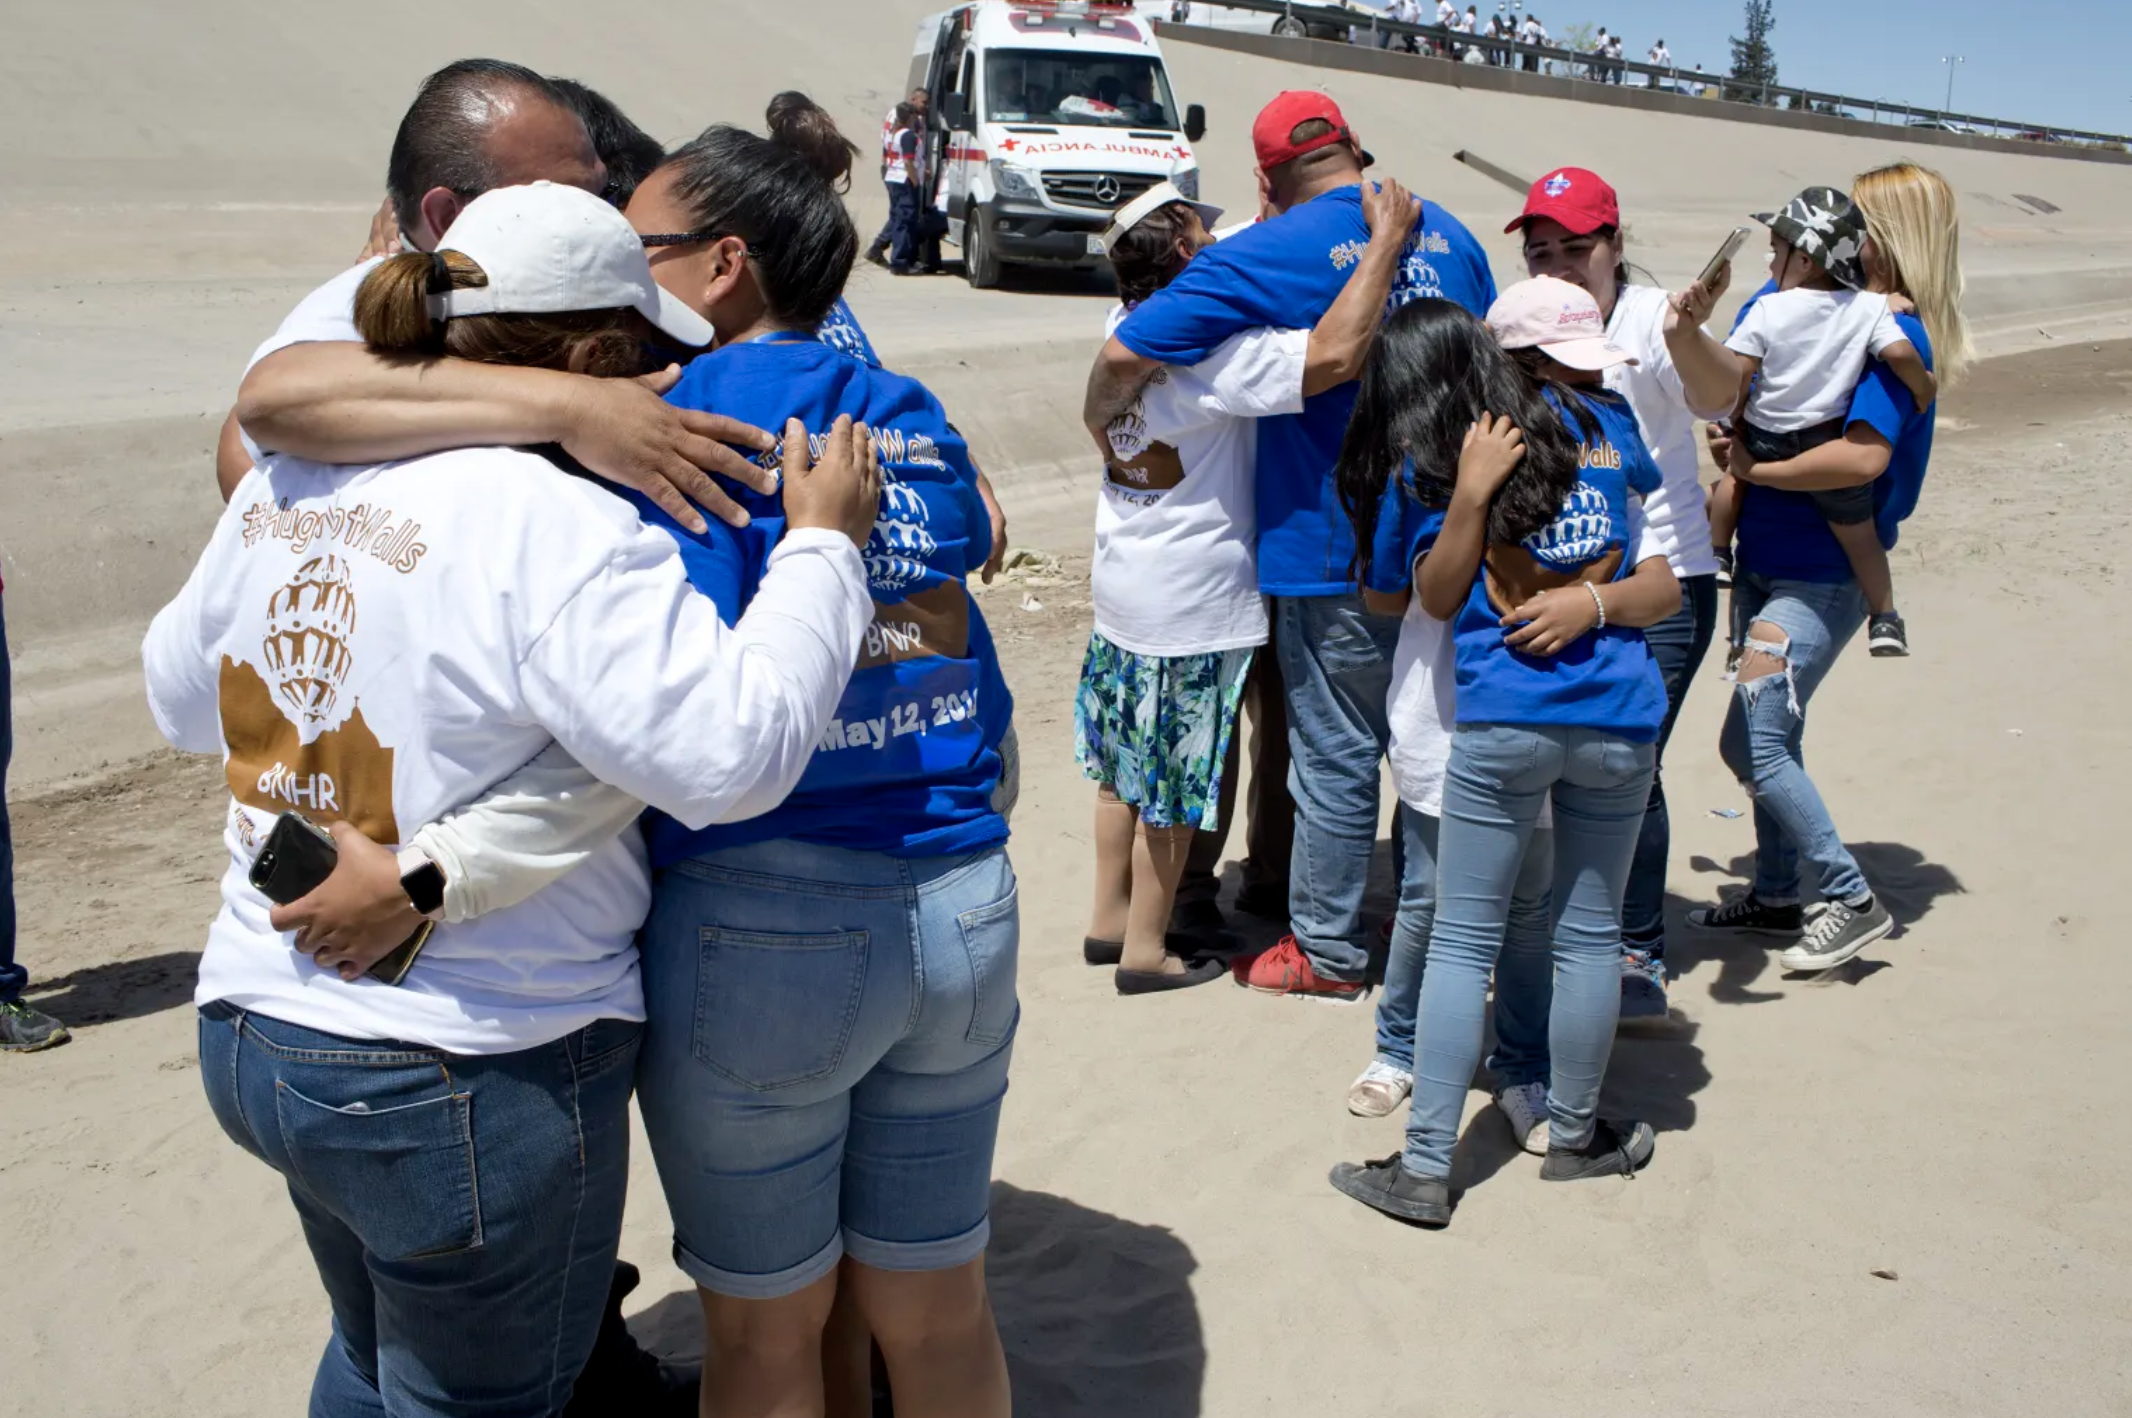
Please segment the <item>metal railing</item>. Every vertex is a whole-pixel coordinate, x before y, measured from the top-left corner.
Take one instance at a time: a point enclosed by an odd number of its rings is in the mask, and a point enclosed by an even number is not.
[[[1747,83],[1725,75],[1602,56],[1596,53],[1460,31],[1433,24],[1415,24],[1392,20],[1374,12],[1284,0],[1214,0],[1215,8],[1256,12],[1295,21],[1305,27],[1366,34],[1374,48],[1389,48],[1399,39],[1414,41],[1413,50],[1453,62],[1467,50],[1479,50],[1493,66],[1596,82],[1876,123],[1938,127],[1985,137],[2132,150],[2132,137],[2045,124],[2027,123],[1874,99],[1863,99],[1780,85]],[[1161,19],[1165,6],[1143,4],[1145,10]],[[1644,85],[1628,85],[1630,74],[1645,79]]]

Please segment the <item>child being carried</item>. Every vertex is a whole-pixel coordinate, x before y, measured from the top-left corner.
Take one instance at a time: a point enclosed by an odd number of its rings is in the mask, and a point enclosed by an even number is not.
[[[1743,360],[1743,392],[1733,420],[1735,438],[1756,463],[1787,461],[1843,437],[1852,397],[1870,358],[1880,358],[1909,390],[1921,411],[1937,398],[1938,382],[1918,348],[1904,334],[1895,317],[1910,310],[1907,301],[1868,290],[1864,259],[1867,231],[1864,216],[1846,195],[1828,187],[1810,187],[1793,199],[1782,212],[1757,215],[1771,230],[1771,276],[1777,289],[1754,300],[1725,344]],[[1809,493],[1851,564],[1874,620],[1896,617],[1890,566],[1876,529],[1873,486],[1869,483]],[[1713,541],[1727,562],[1745,487],[1727,474],[1712,498]]]

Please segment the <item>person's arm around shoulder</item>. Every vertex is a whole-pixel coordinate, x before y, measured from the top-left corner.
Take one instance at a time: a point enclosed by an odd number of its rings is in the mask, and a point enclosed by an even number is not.
[[[766,433],[721,416],[677,407],[660,397],[680,379],[679,366],[639,379],[596,379],[559,371],[498,366],[456,359],[387,360],[362,344],[321,340],[278,349],[253,365],[240,387],[235,417],[257,443],[320,463],[355,464],[390,461],[458,447],[557,444],[600,477],[644,494],[693,531],[704,525],[690,499],[737,526],[748,517],[706,474],[707,469],[765,493],[775,490],[775,480],[726,444],[762,450],[775,445]]]
[[[1137,354],[1114,334],[1105,343],[1091,370],[1084,398],[1084,422],[1107,464],[1111,456],[1107,430],[1112,423],[1129,409],[1162,365],[1162,361]]]
[[[1311,333],[1303,386],[1303,394],[1310,397],[1358,378],[1384,319],[1384,310],[1410,238],[1422,212],[1421,204],[1400,184],[1388,178],[1374,187],[1364,184],[1363,205],[1370,232],[1369,243],[1342,291]]]
[[[879,506],[879,474],[866,429],[839,418],[819,466],[806,467],[807,438],[796,422],[787,427],[784,488],[787,527],[756,595],[737,625],[728,631],[711,602],[689,589],[672,537],[649,528],[623,545],[539,634],[520,667],[528,705],[559,742],[594,774],[694,828],[768,812],[796,785],[852,672],[874,610],[859,549],[871,532]]]

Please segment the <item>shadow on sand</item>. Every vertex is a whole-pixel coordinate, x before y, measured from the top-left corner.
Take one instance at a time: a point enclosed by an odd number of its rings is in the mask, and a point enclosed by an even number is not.
[[[1189,1248],[1170,1231],[1092,1210],[1060,1197],[996,1182],[992,1189],[992,1236],[986,1262],[987,1278],[1010,1370],[1017,1418],[1199,1418],[1206,1365],[1204,1336],[1190,1278],[1198,1266]],[[702,1353],[700,1308],[692,1290],[667,1296],[630,1320],[630,1328],[647,1348],[672,1361],[696,1362]],[[877,1418],[893,1414],[890,1401],[877,1403]]]

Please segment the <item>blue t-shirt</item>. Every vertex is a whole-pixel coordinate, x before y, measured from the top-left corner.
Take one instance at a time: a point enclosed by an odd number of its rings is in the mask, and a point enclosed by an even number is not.
[[[1452,621],[1458,725],[1585,726],[1637,743],[1656,742],[1666,708],[1665,686],[1640,629],[1612,626],[1584,634],[1554,657],[1533,656],[1509,648],[1482,569]],[[1570,575],[1618,550],[1623,556],[1616,581],[1633,573],[1636,548],[1630,543],[1630,496],[1647,496],[1662,486],[1663,476],[1648,452],[1628,403],[1617,394],[1581,390],[1583,402],[1600,427],[1592,434],[1565,414],[1565,421],[1580,443],[1580,477],[1555,520],[1523,541],[1523,548],[1550,570]],[[1395,591],[1409,584],[1415,560],[1433,547],[1445,521],[1445,508],[1426,508],[1413,496],[1411,481],[1402,474],[1381,503],[1369,581],[1373,589]],[[1551,390],[1546,398],[1561,411]]]
[[[1737,531],[1737,563],[1742,570],[1775,579],[1831,584],[1853,579],[1850,563],[1824,516],[1808,493],[1749,484],[1745,489]],[[1875,528],[1883,548],[1892,549],[1897,543],[1899,524],[1915,510],[1929,462],[1936,424],[1937,402],[1920,412],[1908,388],[1884,362],[1869,360],[1849,409],[1845,425],[1865,423],[1889,442],[1892,450],[1888,468],[1872,484]],[[1931,369],[1935,359],[1924,325],[1915,315],[1899,315],[1898,324]],[[1740,311],[1741,319],[1759,298],[1775,289],[1773,282],[1765,285]]]
[[[818,444],[840,414],[865,422],[873,432],[883,476],[881,511],[864,554],[877,613],[853,677],[799,784],[782,805],[761,817],[693,832],[654,812],[645,825],[655,867],[724,847],[784,838],[910,858],[976,851],[1006,841],[1006,824],[990,804],[1002,768],[997,750],[1013,709],[986,624],[963,579],[990,555],[990,525],[962,439],[950,430],[939,402],[915,380],[874,368],[814,338],[787,334],[724,348],[693,360],[668,398],[681,407],[717,412],[774,431],[796,416]],[[784,527],[781,498],[726,485],[755,521],[739,533],[716,522],[699,538],[656,512],[646,514],[698,549],[696,563],[724,567],[735,539],[746,548],[750,593]],[[765,467],[781,467],[782,449],[757,456]]]
[[[877,369],[882,367],[882,363],[845,299],[839,297],[829,316],[817,329],[816,334],[825,344],[842,351]]]
[[[1336,301],[1369,241],[1360,186],[1325,193],[1273,220],[1259,223],[1198,254],[1171,284],[1138,306],[1116,331],[1117,338],[1136,355],[1180,366],[1196,365],[1233,336],[1254,329],[1312,329]],[[1358,390],[1352,382],[1311,397],[1300,414],[1258,419],[1256,485],[1259,586],[1267,595],[1310,596],[1352,593],[1353,537],[1334,490],[1333,471]],[[1387,313],[1421,297],[1447,297],[1483,318],[1497,294],[1485,253],[1459,220],[1434,203],[1426,203],[1389,298]]]

